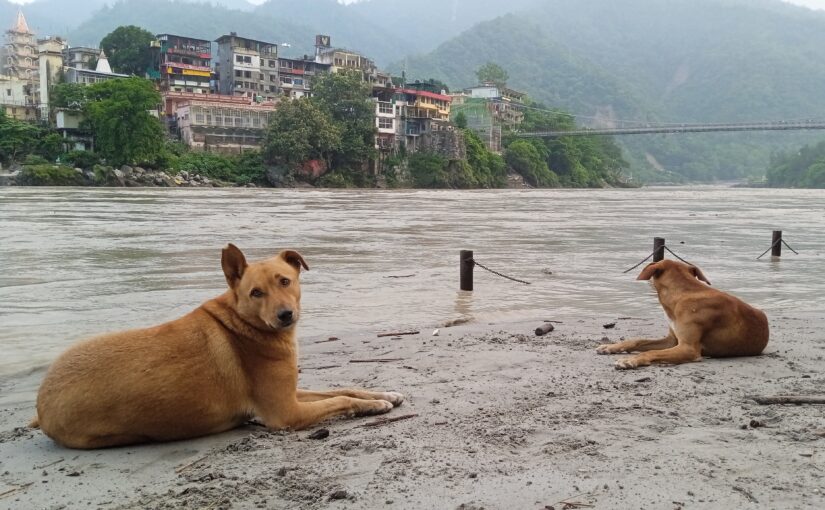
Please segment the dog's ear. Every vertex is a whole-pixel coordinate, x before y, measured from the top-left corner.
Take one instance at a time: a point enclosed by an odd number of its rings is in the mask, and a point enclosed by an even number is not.
[[[695,266],[691,266],[691,271],[694,276],[701,281],[705,282],[709,285],[711,285],[711,283],[704,274],[699,268]]]
[[[239,248],[230,243],[222,251],[221,265],[228,284],[230,288],[235,289],[241,280],[244,273],[247,267],[247,263],[244,255]]]
[[[294,267],[300,272],[302,267],[306,270],[310,270],[308,266],[301,254],[296,251],[290,250],[283,250],[279,255],[282,259]]]
[[[654,262],[646,266],[642,271],[637,278],[637,280],[649,280],[654,277],[658,276],[660,271],[658,262]]]

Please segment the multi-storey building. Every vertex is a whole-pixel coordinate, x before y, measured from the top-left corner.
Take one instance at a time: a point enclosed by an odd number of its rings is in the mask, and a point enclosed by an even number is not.
[[[37,116],[37,106],[33,98],[32,85],[30,81],[22,80],[5,75],[0,75],[0,111],[3,111],[8,117],[20,120],[36,120]]]
[[[96,68],[97,61],[100,55],[101,51],[100,49],[85,47],[69,47],[64,49],[63,53],[64,65],[69,68],[80,69],[85,69],[92,70]]]
[[[317,62],[308,58],[298,59],[284,58],[282,57],[278,59],[279,63],[279,70],[280,89],[283,95],[288,98],[299,98],[311,95],[312,83],[318,74],[330,71],[331,65]]]
[[[271,115],[275,112],[273,104],[250,104],[248,98],[215,95],[208,98],[201,98],[182,103],[177,108],[177,125],[181,140],[190,147],[201,150],[219,152],[243,152],[244,150],[259,149],[264,140]]]
[[[211,41],[169,34],[161,34],[157,36],[156,59],[150,73],[151,77],[158,80],[161,91],[167,91],[184,92],[196,94],[210,94],[212,76],[211,59]]]
[[[503,86],[491,83],[484,83],[484,84],[464,90],[464,93],[467,97],[475,99],[482,99],[487,101],[491,112],[494,116],[495,120],[505,125],[512,126],[518,125],[523,121],[524,117],[522,106],[527,94]]]
[[[388,74],[379,72],[374,61],[356,52],[344,49],[331,47],[331,37],[324,35],[316,35],[316,55],[315,62],[329,66],[330,71],[334,73],[345,71],[358,72],[361,76],[363,81],[378,87],[385,87],[391,85],[391,78]]]
[[[278,73],[278,48],[277,44],[241,37],[233,32],[217,39],[218,47],[218,59],[216,63],[217,87],[219,93],[226,95],[244,96],[258,102],[273,101],[278,97],[280,83]]]

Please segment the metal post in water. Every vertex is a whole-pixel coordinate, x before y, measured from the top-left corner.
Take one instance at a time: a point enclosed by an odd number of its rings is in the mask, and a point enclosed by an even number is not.
[[[654,254],[653,258],[653,262],[658,262],[664,260],[665,256],[665,238],[656,237],[654,238],[653,249]]]
[[[782,230],[774,230],[772,237],[772,249],[771,251],[772,257],[781,257],[782,245]]]
[[[460,250],[460,289],[464,291],[473,291],[473,268],[475,264],[473,258],[473,251],[465,250]]]

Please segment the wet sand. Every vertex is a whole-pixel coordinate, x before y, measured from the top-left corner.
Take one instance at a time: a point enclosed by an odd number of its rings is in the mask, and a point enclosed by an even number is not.
[[[71,451],[55,445],[39,431],[23,428],[34,414],[34,395],[43,370],[0,380],[0,508],[489,508],[646,508],[825,508],[825,406],[761,406],[748,396],[823,393],[825,345],[821,320],[786,317],[772,318],[772,339],[763,357],[715,360],[677,366],[618,371],[612,367],[616,357],[596,355],[595,348],[604,337],[661,336],[667,325],[653,309],[649,318],[620,320],[612,330],[601,327],[617,317],[565,321],[544,338],[532,334],[541,321],[494,324],[471,324],[442,329],[436,338],[429,326],[413,337],[377,338],[375,330],[325,343],[326,337],[302,338],[302,387],[315,388],[351,386],[402,391],[408,400],[385,417],[332,421],[319,426],[331,432],[326,439],[309,439],[310,431],[275,433],[253,425],[216,436],[175,443],[92,451]],[[418,416],[377,426],[366,424],[412,414]],[[354,359],[401,359],[386,363],[349,363]]]

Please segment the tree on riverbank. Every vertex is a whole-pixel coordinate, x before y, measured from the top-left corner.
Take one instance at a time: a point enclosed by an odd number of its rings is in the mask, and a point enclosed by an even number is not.
[[[87,87],[88,101],[84,108],[84,113],[93,133],[97,152],[113,165],[148,162],[154,162],[163,146],[163,132],[160,121],[149,112],[156,110],[161,100],[160,94],[155,90],[151,82],[141,78],[134,77],[102,82]]]
[[[772,156],[770,166],[767,171],[767,184],[771,187],[825,188],[825,140],[813,146],[806,145],[797,152],[792,154],[782,153]]]

